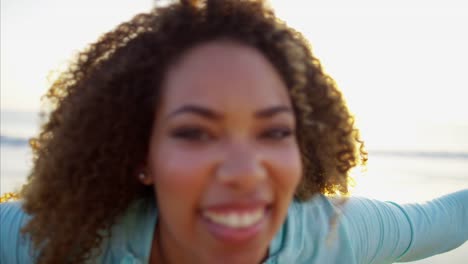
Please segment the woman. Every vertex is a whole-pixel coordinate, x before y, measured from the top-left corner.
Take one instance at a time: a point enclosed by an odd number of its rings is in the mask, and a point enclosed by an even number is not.
[[[343,200],[323,196],[347,194],[350,169],[366,161],[366,153],[341,94],[331,78],[324,74],[317,59],[312,55],[306,40],[297,32],[283,24],[262,1],[191,1],[185,0],[138,16],[109,33],[76,57],[76,61],[52,86],[47,95],[54,108],[40,135],[31,142],[35,155],[34,168],[22,192],[23,202],[2,205],[1,262],[6,263],[83,263],[260,263],[388,263],[422,258],[454,248],[467,240],[468,190],[453,194],[424,205],[399,205],[358,198]]]

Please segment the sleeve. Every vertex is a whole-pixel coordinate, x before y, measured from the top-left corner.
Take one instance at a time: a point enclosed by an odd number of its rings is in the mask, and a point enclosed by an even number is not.
[[[468,190],[464,190],[421,204],[415,204],[399,205],[395,203],[362,198],[351,198],[343,209],[343,217],[351,239],[351,243],[358,263],[388,263],[412,261],[428,257],[448,251],[462,245],[468,238]]]
[[[9,263],[13,264],[18,263],[33,263],[33,257],[31,243],[29,239],[21,234],[20,231],[23,225],[28,221],[29,217],[22,209],[20,202],[9,202],[0,204],[0,263]]]
[[[412,204],[402,205],[401,209],[407,218],[411,226],[412,234],[411,242],[407,251],[400,257],[399,262],[405,262],[412,261],[428,257],[437,254],[444,253],[461,245],[468,240],[468,189],[466,189],[431,201],[424,204]]]

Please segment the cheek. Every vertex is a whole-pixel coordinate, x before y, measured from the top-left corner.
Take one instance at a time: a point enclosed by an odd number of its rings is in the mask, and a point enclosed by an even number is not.
[[[283,193],[287,192],[290,196],[295,190],[297,186],[300,181],[302,174],[302,164],[299,150],[296,145],[291,145],[291,146],[280,151],[276,152],[272,152],[270,155],[270,162],[269,162],[272,173],[271,172],[274,181],[279,189],[278,192]]]
[[[186,206],[192,206],[196,204],[203,191],[204,188],[209,180],[210,165],[213,159],[209,153],[200,153],[200,151],[190,151],[186,148],[176,146],[168,144],[161,144],[156,152],[150,156],[151,169],[158,198],[158,201],[168,202],[172,205],[179,204]]]

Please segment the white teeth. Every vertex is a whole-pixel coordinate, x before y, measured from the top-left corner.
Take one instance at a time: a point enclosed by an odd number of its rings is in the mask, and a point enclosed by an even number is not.
[[[264,208],[247,213],[239,213],[235,212],[223,213],[218,213],[207,211],[203,211],[203,216],[215,223],[223,225],[234,228],[241,228],[250,226],[258,222],[263,217],[264,213]]]

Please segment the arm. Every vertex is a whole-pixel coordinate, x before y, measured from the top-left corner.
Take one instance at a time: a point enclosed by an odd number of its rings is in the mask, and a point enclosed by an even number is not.
[[[451,250],[461,245],[468,240],[468,189],[467,189],[431,201],[424,204],[410,204],[401,206],[403,212],[408,219],[412,229],[412,239],[408,251],[398,260],[401,262],[413,261]]]
[[[29,239],[21,235],[20,230],[22,226],[26,223],[29,218],[22,210],[20,202],[9,202],[0,204],[0,263],[33,263],[31,243]]]
[[[349,235],[352,240],[352,247],[355,252],[358,263],[387,263],[411,261],[442,253],[460,246],[468,239],[468,190],[464,190],[434,200],[423,204],[398,205],[394,203],[361,198],[351,198],[343,210],[343,220],[349,231]]]

